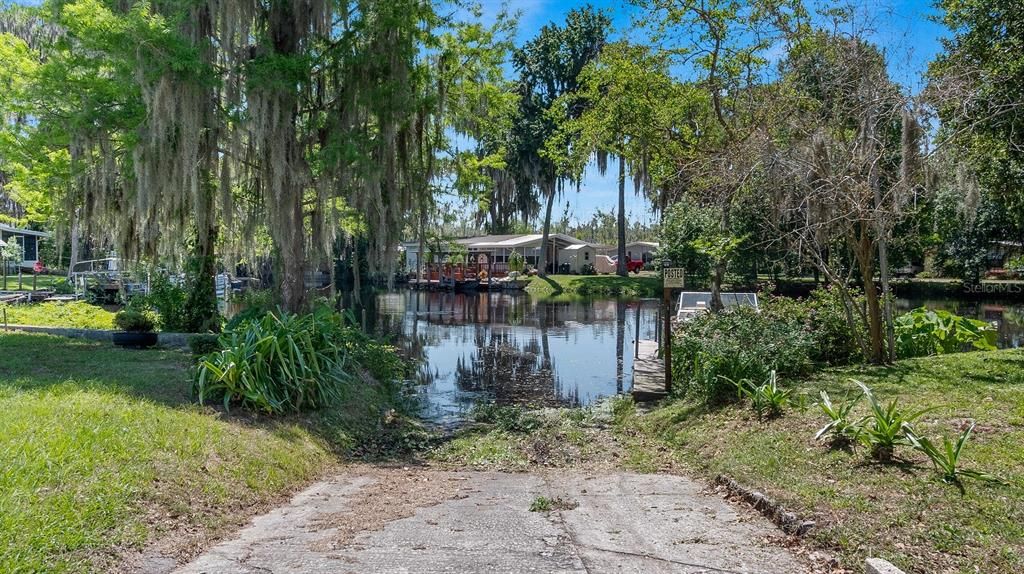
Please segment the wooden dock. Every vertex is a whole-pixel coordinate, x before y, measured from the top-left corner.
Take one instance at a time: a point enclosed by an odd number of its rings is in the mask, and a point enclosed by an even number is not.
[[[633,397],[636,401],[652,401],[661,399],[667,396],[665,388],[665,369],[664,360],[658,357],[658,342],[651,340],[640,340],[638,354],[633,363],[633,383],[631,392]]]

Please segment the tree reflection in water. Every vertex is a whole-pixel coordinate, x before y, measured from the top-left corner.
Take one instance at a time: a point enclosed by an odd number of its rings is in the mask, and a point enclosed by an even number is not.
[[[628,391],[630,385],[636,320],[640,321],[640,338],[654,338],[657,301],[575,300],[538,300],[522,293],[451,293],[402,290],[378,294],[366,308],[376,333],[390,336],[403,355],[416,363],[414,381],[420,384],[427,417],[442,419],[459,418],[473,403],[482,400],[538,406],[583,406],[601,397]]]

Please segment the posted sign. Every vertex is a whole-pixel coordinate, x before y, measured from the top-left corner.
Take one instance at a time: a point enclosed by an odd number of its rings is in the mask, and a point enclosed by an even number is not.
[[[663,276],[664,282],[663,287],[667,289],[676,288],[684,288],[684,282],[685,268],[667,268],[663,270]]]

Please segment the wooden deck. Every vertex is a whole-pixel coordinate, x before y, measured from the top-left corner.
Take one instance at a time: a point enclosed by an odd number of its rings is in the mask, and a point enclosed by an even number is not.
[[[657,342],[652,340],[640,340],[638,357],[633,361],[633,384],[631,392],[633,397],[636,401],[652,401],[667,397],[664,384],[665,376],[664,360],[657,356],[658,346]]]

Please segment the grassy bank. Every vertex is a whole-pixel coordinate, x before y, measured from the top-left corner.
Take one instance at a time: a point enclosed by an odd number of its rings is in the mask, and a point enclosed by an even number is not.
[[[346,399],[347,410],[272,419],[199,407],[191,399],[187,355],[170,351],[128,351],[101,344],[41,335],[11,333],[0,336],[0,487],[0,572],[82,572],[112,568],[127,554],[158,538],[171,539],[175,552],[192,552],[212,535],[234,525],[248,513],[258,511],[337,464],[340,450],[356,446],[361,438],[386,434],[379,427],[382,413],[392,406],[377,388],[364,384],[353,388]]]
[[[827,389],[834,400],[855,389],[851,377],[864,381],[885,401],[895,397],[907,408],[941,406],[914,425],[931,437],[955,435],[972,419],[979,425],[964,451],[963,466],[996,474],[1009,482],[1004,485],[965,480],[966,493],[940,480],[926,456],[901,446],[894,464],[874,463],[863,450],[831,450],[813,437],[826,420],[817,406],[789,409],[781,418],[759,423],[748,408],[733,406],[710,410],[680,400],[641,417],[628,405],[618,410],[617,425],[620,436],[629,438],[632,464],[649,470],[659,467],[659,450],[668,447],[671,459],[708,478],[724,474],[753,489],[767,493],[788,508],[818,521],[811,540],[821,546],[836,550],[848,568],[870,555],[889,559],[908,572],[965,572],[1012,573],[1024,569],[1024,351],[1002,351],[950,355],[905,361],[888,368],[863,367],[828,370],[796,390],[816,401],[820,390]],[[867,406],[862,400],[855,413],[866,414]]]
[[[115,313],[108,311],[101,307],[81,301],[63,303],[49,302],[9,305],[0,305],[0,319],[6,314],[7,324],[22,325],[96,329],[114,329],[113,320]]]
[[[4,278],[0,275],[0,290],[31,290],[33,287],[33,275],[25,272],[22,276],[20,286],[17,273],[7,275],[5,284]],[[57,283],[65,280],[64,276],[54,275],[43,274],[35,276],[35,286],[36,290],[52,289]]]
[[[563,295],[572,295],[584,297],[656,297],[661,295],[662,285],[659,275],[645,274],[639,275],[631,275],[627,277],[620,277],[616,275],[550,275],[545,278],[533,277],[526,289],[530,294],[540,297]]]

